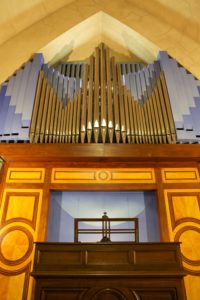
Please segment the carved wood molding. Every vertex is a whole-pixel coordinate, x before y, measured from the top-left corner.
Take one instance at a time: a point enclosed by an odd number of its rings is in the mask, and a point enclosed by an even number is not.
[[[117,168],[116,169],[98,168],[53,168],[52,170],[51,183],[101,183],[117,184],[122,183],[155,183],[155,176],[153,168],[131,168],[129,169],[125,168],[121,169]]]

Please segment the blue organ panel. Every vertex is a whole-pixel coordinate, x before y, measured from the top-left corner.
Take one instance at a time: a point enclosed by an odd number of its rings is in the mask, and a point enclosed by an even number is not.
[[[12,126],[14,121],[15,113],[15,106],[10,105],[8,108],[7,114],[6,115],[6,119],[4,124],[3,131],[5,136],[5,140],[9,139],[12,132]]]
[[[37,87],[38,75],[43,63],[43,58],[42,54],[36,54],[33,58],[33,60],[28,62],[21,68],[12,76],[8,80],[3,86],[1,90],[0,97],[0,141],[29,141],[29,127],[31,119],[35,96],[36,88]]]
[[[168,56],[167,52],[161,51],[158,56],[160,63],[162,71],[163,70],[165,77],[169,96],[174,120],[176,129],[177,139],[177,143],[200,143],[200,138],[199,134],[200,132],[200,109],[199,111],[200,103],[200,81],[195,78],[192,74],[188,73],[186,69],[178,64],[175,59]]]
[[[128,90],[130,90],[131,94],[137,102],[138,101],[145,101],[148,95],[151,95],[153,89],[156,83],[156,81],[160,74],[161,70],[159,61],[155,61],[152,63],[145,67],[145,66],[137,71],[131,72],[126,74],[122,76],[122,84],[126,86]],[[122,69],[123,71],[123,66]]]
[[[1,89],[0,94],[0,103],[1,107],[0,114],[0,140],[4,139],[3,138],[4,130],[5,120],[6,122],[6,117],[8,112],[10,101],[10,96],[6,96],[7,86],[7,84],[4,84]]]
[[[35,54],[32,61],[31,68],[27,85],[25,96],[25,102],[23,107],[22,116],[22,123],[23,127],[28,127],[30,124],[32,113],[34,103],[35,95],[37,84],[39,72],[41,69],[43,62],[44,64],[43,55],[41,54]]]
[[[32,59],[23,66],[14,74],[9,78],[7,82],[3,83],[0,90],[0,142],[6,142],[29,141],[29,131],[33,109],[38,79],[40,70],[43,70],[48,81],[56,93],[63,101],[65,103],[74,96],[75,91],[78,91],[82,84],[83,64],[81,63],[74,65],[72,63],[61,66],[60,69],[66,69],[69,76],[65,76],[53,68],[45,64],[44,63],[43,54],[35,54]]]

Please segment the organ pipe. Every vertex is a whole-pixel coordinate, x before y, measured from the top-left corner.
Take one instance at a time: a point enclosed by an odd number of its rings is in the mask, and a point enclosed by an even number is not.
[[[30,143],[123,143],[136,144],[141,143],[145,144],[160,143],[176,143],[176,134],[165,77],[161,69],[155,64],[154,69],[143,66],[138,70],[131,64],[126,64],[116,63],[114,57],[110,57],[108,48],[102,43],[90,57],[88,63],[84,63],[84,68],[80,65],[67,67],[65,66],[61,68],[64,74],[56,73],[50,73],[45,69],[40,71],[35,98],[35,102],[33,110],[30,128]],[[83,79],[79,78],[80,71],[83,68]],[[66,77],[70,74],[71,77]]]

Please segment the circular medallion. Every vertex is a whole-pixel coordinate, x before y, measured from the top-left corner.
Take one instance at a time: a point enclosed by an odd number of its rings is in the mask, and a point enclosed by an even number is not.
[[[26,228],[19,226],[14,226],[16,227],[11,227],[3,232],[2,234],[0,248],[0,259],[4,264],[11,265],[16,265],[21,263],[25,261],[29,256],[33,248],[33,239],[31,234]]]
[[[175,237],[175,241],[178,241],[182,243],[181,246],[181,253],[182,251],[184,261],[192,265],[198,265],[200,262],[200,229],[197,228],[193,226],[188,226],[177,232],[176,236]]]
[[[110,172],[106,171],[98,171],[96,174],[96,176],[97,180],[104,181],[110,180],[111,176]]]

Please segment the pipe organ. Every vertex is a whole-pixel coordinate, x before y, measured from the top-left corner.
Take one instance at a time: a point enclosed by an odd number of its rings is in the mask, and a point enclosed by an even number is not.
[[[33,274],[37,280],[35,299],[39,299],[39,292],[44,287],[41,298],[58,299],[58,290],[60,299],[82,298],[89,299],[105,298],[114,299],[185,299],[182,277],[186,274],[184,281],[188,300],[198,300],[200,292],[199,234],[200,230],[200,153],[198,145],[174,145],[178,144],[200,144],[200,82],[174,59],[162,50],[155,61],[148,65],[126,62],[115,62],[114,57],[110,57],[108,48],[101,44],[86,62],[60,63],[51,67],[44,63],[43,55],[37,53],[0,86],[0,226],[0,275],[1,279],[0,300],[33,299],[33,280],[30,276],[34,258],[33,242],[37,243]],[[55,190],[75,192],[92,191],[155,191],[162,242],[175,242],[175,244],[166,243],[118,244],[107,245],[93,244],[56,245],[52,243],[44,244],[47,232],[50,207],[50,193]],[[147,224],[152,223],[155,227],[155,219],[141,214]],[[55,286],[60,280],[65,284],[64,288]],[[153,210],[149,203],[148,210]],[[92,145],[86,143],[97,143]]]
[[[0,95],[0,142],[9,142],[52,143],[122,143],[145,144],[200,143],[200,82],[189,73],[165,52],[160,52],[157,60],[148,65],[116,62],[114,57],[110,57],[109,49],[102,43],[85,63],[61,63],[54,68],[44,64],[42,54],[37,54],[23,66],[1,86]]]

